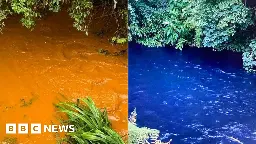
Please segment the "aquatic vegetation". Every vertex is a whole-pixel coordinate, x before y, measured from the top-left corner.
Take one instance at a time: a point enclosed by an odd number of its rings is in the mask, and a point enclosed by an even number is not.
[[[120,56],[124,55],[127,51],[127,49],[123,49],[125,50],[121,50],[117,52],[115,52],[111,55],[113,56]]]
[[[77,99],[77,103],[67,102],[63,102],[56,105],[57,108],[68,116],[68,120],[63,120],[62,123],[67,124],[74,125],[75,127],[75,132],[71,133],[67,133],[65,138],[61,140],[70,143],[83,144],[85,143],[92,144],[96,143],[101,144],[124,144],[124,142],[118,133],[117,133],[111,128],[111,124],[108,118],[108,116],[106,110],[97,108],[91,98],[83,98],[81,99]]]
[[[156,1],[131,0],[128,5],[129,9],[129,41],[134,40],[139,43],[151,47],[158,47],[171,45],[181,50],[185,46],[193,46],[206,48],[210,47],[217,51],[230,50],[243,53],[244,68],[249,71],[253,71],[256,69],[253,69],[256,65],[254,42],[256,36],[254,32],[256,25],[255,20],[255,9],[246,7],[240,0],[210,1],[212,0],[197,0],[193,1],[185,0]]]
[[[32,98],[28,99],[29,100],[23,99],[25,98],[20,99],[20,104],[21,102],[20,106],[23,107],[27,107],[33,104],[33,102],[35,102],[38,98],[39,96],[36,95],[32,93]]]
[[[165,143],[160,140],[159,141],[159,137],[160,131],[156,129],[152,129],[145,127],[141,127],[141,128],[136,125],[137,116],[136,109],[131,113],[131,114],[129,118],[128,127],[129,131],[129,135],[128,142],[130,144],[151,144],[149,143],[156,144],[170,144],[172,140],[168,141],[170,142]]]
[[[111,42],[114,43],[119,44],[123,44],[127,42],[129,40],[127,38],[113,37],[112,36]]]
[[[34,101],[34,99],[29,99],[29,101],[27,101],[24,99],[20,99],[21,105],[21,107],[26,107],[32,105],[32,104]]]
[[[105,49],[102,49],[102,48],[98,50],[98,53],[105,55],[116,56],[120,56],[124,55],[127,51],[127,49],[122,50],[115,52],[112,53]]]
[[[102,49],[102,48],[98,50],[98,53],[105,55],[108,55],[109,53],[109,51],[105,49]]]

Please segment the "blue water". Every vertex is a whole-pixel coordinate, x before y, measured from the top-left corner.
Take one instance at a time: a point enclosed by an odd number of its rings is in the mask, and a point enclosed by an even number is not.
[[[242,68],[241,54],[228,52],[214,52],[210,49],[200,49],[188,48],[181,52],[172,48],[147,48],[134,44],[129,44],[129,113],[136,107],[137,113],[137,122],[139,126],[144,126],[161,130],[161,136],[163,141],[173,139],[173,144],[256,144],[256,75],[246,73]]]

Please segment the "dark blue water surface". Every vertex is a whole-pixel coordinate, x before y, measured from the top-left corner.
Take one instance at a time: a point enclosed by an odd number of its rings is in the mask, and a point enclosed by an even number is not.
[[[134,44],[129,44],[129,112],[136,108],[138,113],[137,122],[139,126],[144,126],[152,128],[159,129],[163,140],[173,139],[173,144],[256,144],[256,75],[246,73],[242,67],[242,61],[241,54],[228,52],[214,52],[210,49],[203,49],[187,48],[182,51],[176,50],[172,48],[147,48]]]

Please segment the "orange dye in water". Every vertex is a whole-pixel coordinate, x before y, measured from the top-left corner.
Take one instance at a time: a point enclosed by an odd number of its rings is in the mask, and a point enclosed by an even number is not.
[[[57,123],[56,116],[57,114],[53,104],[57,102],[60,97],[60,93],[64,95],[70,100],[74,101],[78,98],[89,96],[92,98],[98,107],[102,108],[106,107],[114,129],[122,135],[127,133],[127,95],[128,91],[127,68],[127,55],[119,56],[106,56],[98,53],[98,49],[106,49],[112,52],[119,51],[128,47],[124,46],[110,44],[107,38],[111,38],[111,34],[106,34],[103,38],[96,35],[97,30],[104,26],[104,22],[100,21],[93,24],[90,28],[89,36],[85,36],[84,32],[78,32],[72,26],[72,20],[68,18],[68,14],[64,13],[59,13],[52,16],[48,16],[43,20],[39,20],[34,30],[31,31],[21,26],[17,18],[12,18],[6,21],[6,27],[4,27],[3,33],[0,37],[0,133],[0,142],[7,137],[12,137],[17,138],[17,142],[21,144],[56,144],[56,134],[48,133],[43,133],[39,135],[5,135],[5,123],[37,123],[48,124]]]

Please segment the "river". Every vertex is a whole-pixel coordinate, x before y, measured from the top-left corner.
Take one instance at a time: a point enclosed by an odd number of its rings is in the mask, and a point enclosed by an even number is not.
[[[135,107],[138,115],[137,120],[138,126],[145,126],[150,128],[159,129],[161,132],[161,140],[166,141],[173,139],[173,144],[256,144],[256,75],[245,72],[242,66],[241,54],[229,52],[214,52],[210,49],[185,48],[182,52],[173,48],[148,48],[132,43],[129,46],[129,114]]]
[[[5,123],[37,123],[46,124],[59,123],[56,119],[57,114],[53,104],[58,102],[59,100],[63,100],[61,94],[65,95],[68,100],[74,101],[78,98],[89,96],[93,99],[98,107],[102,108],[106,107],[114,129],[121,134],[127,133],[127,106],[128,100],[127,95],[128,91],[127,70],[127,55],[119,56],[106,56],[98,53],[98,49],[106,49],[113,53],[127,48],[127,45],[113,45],[107,40],[112,36],[110,32],[100,37],[96,34],[100,29],[105,27],[104,19],[98,19],[92,22],[88,36],[81,32],[76,31],[72,25],[72,21],[65,12],[49,15],[37,21],[37,26],[31,31],[21,26],[18,17],[12,17],[6,21],[6,25],[0,38],[0,142],[8,137],[17,138],[17,143],[28,144],[56,144],[56,134],[48,133],[43,133],[40,135],[5,135]]]

